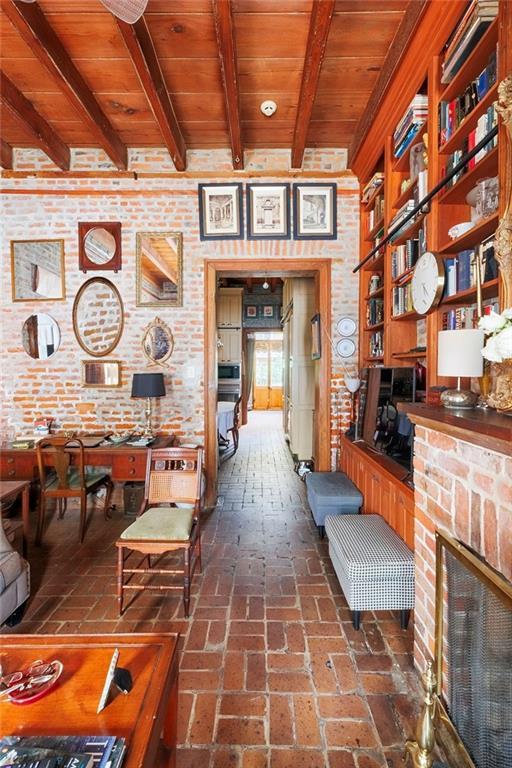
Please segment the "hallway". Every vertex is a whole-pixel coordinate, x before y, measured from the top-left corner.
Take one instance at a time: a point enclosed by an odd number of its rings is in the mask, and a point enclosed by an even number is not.
[[[180,596],[141,595],[118,621],[115,597],[115,538],[128,523],[120,514],[106,524],[96,509],[83,546],[76,546],[76,513],[69,511],[64,520],[51,519],[42,551],[30,546],[34,593],[24,621],[15,629],[19,632],[181,632],[183,652],[180,668],[180,704],[178,768],[383,768],[401,765],[401,746],[413,729],[418,697],[417,679],[412,667],[412,632],[403,633],[390,614],[364,615],[360,633],[352,629],[349,613],[330,565],[326,542],[319,542],[305,499],[305,486],[296,474],[280,427],[281,411],[250,413],[249,424],[241,429],[239,452],[221,466],[218,507],[206,517],[203,532],[205,570],[192,584],[192,619],[184,621]]]

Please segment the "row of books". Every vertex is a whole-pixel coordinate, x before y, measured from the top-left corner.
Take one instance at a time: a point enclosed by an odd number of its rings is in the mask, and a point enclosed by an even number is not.
[[[477,78],[469,84],[461,95],[449,102],[441,100],[439,107],[440,145],[446,143],[464,120],[476,107],[496,81],[497,73],[497,59],[496,50],[491,54],[487,66]]]
[[[445,296],[451,296],[473,287],[477,284],[477,270],[480,270],[481,279],[484,284],[498,277],[498,266],[495,256],[495,239],[492,235],[475,249],[464,250],[454,257],[445,260],[445,270],[446,274],[445,287]]]
[[[376,331],[371,334],[369,341],[369,357],[378,357],[383,356],[384,352],[383,343],[383,331]]]
[[[442,170],[442,175],[447,174],[460,160],[462,156],[479,144],[497,123],[497,112],[492,104],[479,119],[476,128],[468,134],[463,143],[462,149],[456,151],[448,157],[447,164]],[[489,152],[497,146],[498,139],[496,135],[492,140],[487,143],[449,182],[449,186],[453,185],[468,171],[474,168],[483,158]]]
[[[400,286],[394,286],[392,290],[392,316],[396,317],[405,313],[413,310],[411,283],[407,283],[406,285]]]
[[[390,231],[400,225],[401,223],[415,207],[415,203],[413,199],[410,199],[399,209],[389,224],[388,230]],[[392,241],[400,237],[401,231],[411,225],[412,221],[411,218],[405,222],[404,226],[400,229],[392,236],[391,241]]]
[[[126,747],[125,739],[112,736],[66,736],[37,736],[25,737],[13,736],[0,739],[0,766],[16,768],[120,768],[123,761]]]
[[[382,298],[375,298],[371,299],[367,302],[366,319],[368,328],[369,327],[384,321],[384,303]]]
[[[476,303],[468,306],[460,307],[446,311],[442,315],[442,330],[455,330],[477,328],[479,318]],[[499,312],[499,304],[496,300],[485,303],[483,310],[484,314],[488,314],[492,311]]]
[[[367,183],[364,187],[362,192],[361,199],[361,203],[367,203],[369,199],[374,192],[377,188],[383,185],[384,181],[384,174],[381,172],[376,172]]]
[[[416,94],[410,104],[406,112],[398,124],[393,136],[394,148],[394,155],[397,159],[402,156],[413,141],[421,126],[426,120],[428,113],[428,95]]]
[[[418,239],[411,239],[402,244],[395,247],[391,254],[391,274],[393,281],[405,273],[412,269],[418,259],[419,251],[419,243]]]
[[[483,35],[498,13],[498,0],[472,0],[456,30],[446,51],[443,65],[441,82],[445,85],[449,83],[460,69],[477,43]]]
[[[383,218],[384,214],[384,198],[383,194],[379,194],[375,199],[373,209],[369,212],[368,219],[368,230],[371,231],[379,220]]]

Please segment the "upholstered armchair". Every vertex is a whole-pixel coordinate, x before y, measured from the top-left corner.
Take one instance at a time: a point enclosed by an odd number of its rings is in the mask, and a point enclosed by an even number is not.
[[[25,604],[30,595],[30,567],[28,562],[22,558],[20,554],[13,549],[5,534],[0,516],[0,625],[7,624],[12,627],[21,620]]]

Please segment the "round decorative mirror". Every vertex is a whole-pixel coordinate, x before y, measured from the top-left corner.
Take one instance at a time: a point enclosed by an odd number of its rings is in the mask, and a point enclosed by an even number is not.
[[[166,365],[166,362],[172,354],[174,346],[174,341],[171,329],[162,321],[158,317],[145,328],[142,343],[142,348],[146,357],[151,363],[159,365]]]
[[[100,227],[96,227],[88,231],[84,239],[84,248],[87,258],[93,263],[97,265],[102,265],[111,261],[115,254],[116,250],[116,241],[113,235],[104,228]]]
[[[110,354],[117,345],[121,337],[124,321],[122,300],[118,290],[110,281],[104,278],[92,278],[82,285],[75,299],[73,307],[73,326],[78,343],[90,356],[101,357]]]
[[[57,351],[60,345],[61,336],[59,327],[57,323],[51,316],[41,313],[31,315],[25,321],[22,328],[22,342],[25,352],[34,359],[47,359],[53,356]]]

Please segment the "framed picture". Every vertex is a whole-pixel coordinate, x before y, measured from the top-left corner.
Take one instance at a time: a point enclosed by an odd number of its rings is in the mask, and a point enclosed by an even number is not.
[[[136,232],[136,305],[152,307],[175,307],[182,306],[182,234],[174,232]]]
[[[242,184],[198,184],[199,201],[200,235],[200,240],[221,239],[243,239],[243,215]]]
[[[337,185],[329,183],[323,184],[293,184],[294,238],[299,239],[337,239],[336,204],[336,195]]]
[[[317,360],[321,358],[321,336],[320,315],[316,314],[311,318],[312,336],[312,349],[311,356],[313,360]]]
[[[12,301],[61,300],[65,299],[64,239],[50,239],[48,240],[29,240],[11,241],[11,261]]]
[[[247,239],[290,239],[290,184],[247,184]]]
[[[258,309],[256,305],[246,305],[245,309],[246,311],[246,317],[249,318],[256,318],[258,313]]]
[[[269,318],[274,316],[274,306],[272,305],[264,305],[263,308],[263,317],[265,317]]]
[[[116,388],[121,386],[121,362],[117,360],[82,360],[82,386],[92,388]]]

